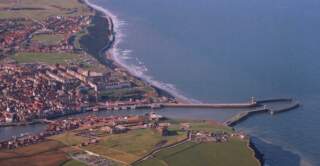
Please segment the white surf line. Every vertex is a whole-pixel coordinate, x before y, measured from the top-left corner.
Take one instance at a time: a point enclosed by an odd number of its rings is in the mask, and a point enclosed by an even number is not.
[[[131,74],[142,79],[143,80],[156,87],[160,89],[164,90],[168,92],[179,99],[192,103],[201,103],[200,101],[187,97],[179,90],[172,84],[171,84],[156,80],[151,76],[146,74],[145,72],[148,71],[148,68],[144,66],[142,62],[138,61],[143,66],[139,66],[132,64],[128,64],[125,59],[128,59],[128,55],[130,54],[131,50],[126,50],[120,51],[122,50],[118,47],[120,43],[124,37],[124,35],[121,30],[126,23],[123,21],[119,20],[117,16],[112,13],[108,10],[102,7],[97,5],[90,2],[90,0],[84,0],[86,4],[87,4],[94,9],[104,13],[106,17],[107,17],[112,21],[113,25],[113,31],[114,31],[116,35],[115,39],[114,44],[108,51],[107,49],[107,53],[109,52],[112,57],[113,60],[124,68]]]

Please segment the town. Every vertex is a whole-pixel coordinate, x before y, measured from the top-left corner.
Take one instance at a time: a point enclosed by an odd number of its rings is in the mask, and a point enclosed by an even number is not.
[[[166,165],[180,165],[171,163],[179,162],[183,163],[186,158],[190,159],[191,163],[219,163],[233,160],[236,164],[259,165],[259,161],[254,157],[254,150],[251,146],[250,139],[247,135],[220,122],[201,120],[191,120],[173,119],[162,116],[155,109],[164,107],[171,108],[200,108],[204,109],[223,108],[249,108],[260,106],[258,101],[254,100],[245,103],[217,104],[189,103],[173,96],[169,93],[136,76],[115,61],[112,49],[115,44],[116,34],[114,20],[105,13],[93,6],[86,0],[17,0],[5,0],[0,2],[0,125],[1,129],[13,131],[20,128],[28,128],[32,130],[9,134],[0,140],[0,165],[92,165],[96,166],[113,165]],[[134,110],[137,109],[150,109],[141,114],[137,111],[132,114],[128,111],[124,114],[118,110]],[[211,164],[192,164],[196,165],[213,165]],[[104,113],[111,115],[99,116]]]
[[[26,65],[4,64],[6,65],[0,65],[0,109],[5,111],[0,112],[0,122],[7,122],[5,123],[15,122],[30,121],[34,119],[39,119],[52,118],[68,114],[79,113],[85,111],[94,110],[99,108],[99,106],[103,106],[107,109],[123,108],[125,106],[129,106],[133,109],[140,105],[145,105],[157,102],[166,102],[167,98],[163,97],[159,98],[155,101],[153,96],[138,90],[139,87],[132,82],[128,81],[119,81],[109,73],[101,73],[93,72],[76,67],[72,67],[41,65],[30,64]],[[113,91],[123,90],[124,89],[137,89],[131,97],[116,99],[111,94],[107,97],[102,93]]]
[[[125,71],[118,67],[114,68],[100,63],[98,55],[92,55],[82,48],[80,42],[83,36],[88,35],[88,28],[94,25],[92,21],[96,15],[92,8],[90,8],[81,0],[68,3],[69,7],[63,5],[63,0],[58,4],[41,2],[42,7],[25,7],[31,4],[24,1],[19,2],[9,1],[5,5],[0,7],[0,12],[10,15],[10,17],[0,17],[0,54],[1,58],[0,69],[0,124],[7,125],[10,123],[30,122],[36,119],[50,119],[66,115],[90,111],[105,109],[113,109],[115,110],[127,108],[131,109],[148,107],[153,103],[167,102],[169,99],[158,94],[157,90],[142,81],[131,76]],[[107,43],[109,32],[106,26],[105,27],[106,36],[102,36]],[[51,15],[44,14],[40,15],[34,13],[45,11]],[[21,14],[16,15],[12,12],[21,12]],[[103,22],[107,23],[107,19],[103,18]]]
[[[12,54],[18,52],[38,52],[42,53],[57,52],[72,52],[76,51],[72,43],[68,42],[69,38],[77,33],[90,24],[90,15],[86,15],[66,16],[62,16],[58,15],[45,17],[40,20],[35,18],[30,17],[21,15],[21,17],[5,18],[0,18],[0,49],[4,55],[8,54]],[[17,11],[29,11],[44,10],[44,8],[28,8],[20,7],[22,8],[12,7],[5,7],[0,9],[0,11],[12,12]],[[67,13],[71,14],[78,11],[76,9],[65,9],[62,7],[55,5],[51,5],[50,7],[58,9],[62,11],[69,10],[74,10]],[[43,38],[59,38],[54,42],[44,42],[37,40]]]

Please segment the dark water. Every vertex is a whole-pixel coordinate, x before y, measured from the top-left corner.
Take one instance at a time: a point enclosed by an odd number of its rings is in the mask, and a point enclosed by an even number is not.
[[[46,126],[47,125],[39,124],[34,124],[36,125],[26,126],[19,126],[5,127],[1,127],[0,130],[0,141],[9,139],[13,136],[20,136],[21,134],[30,133],[39,133],[45,130]]]
[[[320,148],[318,127],[320,123],[320,108],[318,104],[320,100],[320,68],[319,61],[320,49],[319,45],[320,41],[320,0],[312,0],[200,0],[194,1],[182,0],[93,0],[93,2],[108,9],[121,20],[125,23],[121,28],[124,36],[119,46],[122,52],[122,60],[140,75],[148,79],[159,80],[170,84],[158,84],[167,87],[175,87],[186,96],[204,102],[241,101],[248,100],[252,95],[258,98],[283,97],[292,97],[300,101],[304,106],[293,111],[275,116],[265,115],[258,115],[237,126],[239,130],[244,130],[254,136],[258,149],[265,154],[266,165],[320,165]],[[220,118],[214,114],[210,115],[202,110],[187,111],[181,110],[180,116],[195,118]]]

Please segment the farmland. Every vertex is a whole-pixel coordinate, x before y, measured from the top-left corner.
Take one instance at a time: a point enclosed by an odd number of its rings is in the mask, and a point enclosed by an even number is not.
[[[255,158],[253,150],[248,147],[249,141],[246,137],[240,137],[241,134],[234,132],[231,128],[223,126],[219,124],[207,121],[198,121],[176,120],[169,119],[160,121],[158,124],[150,122],[143,125],[139,123],[128,124],[128,130],[117,133],[111,133],[105,130],[106,125],[110,125],[110,120],[103,122],[93,117],[84,118],[82,127],[73,130],[67,131],[48,137],[44,142],[14,149],[9,149],[0,151],[0,164],[14,165],[26,162],[34,162],[36,166],[43,160],[45,160],[45,165],[61,165],[68,166],[89,164],[93,161],[108,163],[112,165],[139,165],[143,166],[151,165],[155,166],[178,165],[190,166],[199,165],[208,165],[229,166],[238,165],[255,166],[259,165],[259,161]],[[164,134],[162,130],[159,130],[159,126],[166,126],[167,134]],[[141,122],[146,121],[140,118]],[[86,121],[90,118],[90,123]]]
[[[43,43],[41,44],[50,45],[56,45],[64,39],[64,35],[60,34],[50,35],[52,34],[38,34],[40,35],[36,35],[32,38],[32,42]]]
[[[69,62],[76,61],[78,55],[74,54],[66,53],[17,53],[13,58],[19,63],[37,63],[56,64],[65,64]]]
[[[155,166],[168,165],[182,165],[186,166],[203,165],[231,166],[238,165],[255,166],[260,164],[257,161],[253,156],[253,152],[247,148],[247,142],[235,139],[231,139],[229,143],[188,143],[178,146],[174,148],[163,150],[156,154],[154,158],[151,158],[141,163],[137,164],[142,166],[151,165]]]
[[[134,130],[127,133],[116,135],[112,135],[108,136],[102,141],[96,145],[91,145],[85,148],[86,149],[99,154],[110,157],[112,159],[116,159],[128,164],[138,159],[150,151],[157,146],[160,142],[164,142],[169,143],[174,142],[174,139],[185,138],[185,135],[178,135],[174,136],[162,137],[159,133],[154,131],[150,129],[143,129],[139,130]]]
[[[68,160],[66,154],[60,149],[64,148],[64,145],[58,142],[54,141],[48,141],[26,147],[24,147],[12,150],[4,150],[0,151],[0,166],[21,165],[59,165]]]
[[[52,16],[56,16],[57,14],[61,16],[73,16],[86,15],[90,15],[93,13],[84,5],[86,4],[79,3],[78,0],[67,0],[69,1],[61,0],[25,0],[19,1],[3,0],[0,7],[8,9],[9,10],[1,10],[0,13],[0,18],[16,18],[27,17],[38,21],[42,21],[46,19],[47,17]]]

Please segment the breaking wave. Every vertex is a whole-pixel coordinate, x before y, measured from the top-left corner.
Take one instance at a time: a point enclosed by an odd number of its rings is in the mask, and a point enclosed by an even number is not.
[[[85,4],[86,3],[93,8],[104,13],[107,18],[113,23],[113,31],[114,31],[116,35],[114,43],[112,48],[106,51],[109,52],[115,62],[125,68],[129,72],[133,75],[142,79],[152,85],[168,92],[179,99],[183,100],[184,101],[196,103],[201,103],[201,102],[195,99],[190,98],[185,95],[172,84],[166,83],[155,79],[151,76],[145,73],[149,70],[148,69],[140,59],[131,57],[132,50],[124,49],[120,49],[119,45],[123,40],[125,36],[122,32],[123,29],[127,23],[127,22],[121,20],[115,15],[108,10],[102,7],[90,2],[90,0],[85,0]],[[136,63],[133,63],[127,62],[130,60],[132,62],[133,59]]]

